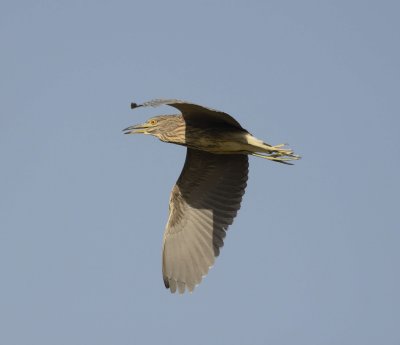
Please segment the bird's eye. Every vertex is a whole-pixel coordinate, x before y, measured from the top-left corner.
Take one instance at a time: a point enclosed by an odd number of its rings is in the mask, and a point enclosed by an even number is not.
[[[157,120],[150,120],[150,124],[153,125],[155,125],[157,122]]]

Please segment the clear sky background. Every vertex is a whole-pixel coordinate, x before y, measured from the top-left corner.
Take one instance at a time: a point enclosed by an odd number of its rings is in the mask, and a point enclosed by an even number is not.
[[[251,345],[272,344],[400,344],[400,223],[399,219],[400,169],[400,4],[396,1],[2,1],[0,5],[0,329],[0,345],[212,344]],[[122,135],[121,129],[158,114],[176,112],[171,108],[129,110],[130,101],[142,102],[154,98],[179,98],[226,111],[257,137],[275,144],[287,142],[304,158],[291,167],[251,157],[249,183],[239,214],[229,233],[217,263],[193,294],[171,295],[163,286],[161,275],[161,240],[168,213],[169,193],[181,170],[185,155],[184,147],[164,144],[151,137]]]

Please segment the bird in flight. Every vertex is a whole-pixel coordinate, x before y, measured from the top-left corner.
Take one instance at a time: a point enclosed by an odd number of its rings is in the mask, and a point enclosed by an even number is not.
[[[157,99],[140,104],[132,103],[130,108],[155,107],[166,105],[176,108],[182,114],[154,116],[142,124],[131,126],[123,130],[125,134],[142,134],[153,135],[162,141],[187,147],[186,159],[181,173],[171,192],[169,203],[169,215],[163,238],[162,253],[162,271],[165,287],[173,293],[183,293],[187,290],[192,292],[213,265],[216,258],[219,254],[228,228],[232,223],[238,212],[247,183],[248,175],[248,154],[284,164],[292,164],[291,161],[301,158],[283,144],[273,146],[258,139],[248,132],[231,116],[223,112],[180,100],[171,100]]]

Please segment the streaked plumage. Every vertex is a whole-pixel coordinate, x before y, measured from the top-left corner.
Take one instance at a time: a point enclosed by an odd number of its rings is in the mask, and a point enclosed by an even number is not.
[[[129,127],[124,130],[126,134],[140,133],[153,135],[166,142],[187,146],[187,153],[185,163],[181,174],[172,190],[169,205],[169,216],[163,238],[162,269],[165,286],[173,292],[178,291],[182,294],[186,289],[192,291],[201,281],[219,254],[227,230],[237,214],[244,194],[248,177],[248,154],[287,164],[289,160],[299,159],[291,150],[283,148],[283,145],[272,146],[254,137],[248,132],[232,117],[226,113],[178,100],[154,100],[140,105],[132,104],[132,108],[151,106],[169,105],[181,111],[181,115],[165,115],[153,117],[143,124]]]

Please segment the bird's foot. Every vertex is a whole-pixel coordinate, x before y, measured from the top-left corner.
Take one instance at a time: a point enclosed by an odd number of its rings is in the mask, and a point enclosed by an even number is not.
[[[252,153],[252,155],[258,157],[285,164],[293,165],[289,161],[297,160],[301,158],[300,156],[293,153],[293,150],[287,148],[283,148],[287,145],[285,144],[277,144],[279,145],[271,146],[269,147],[270,153]]]

